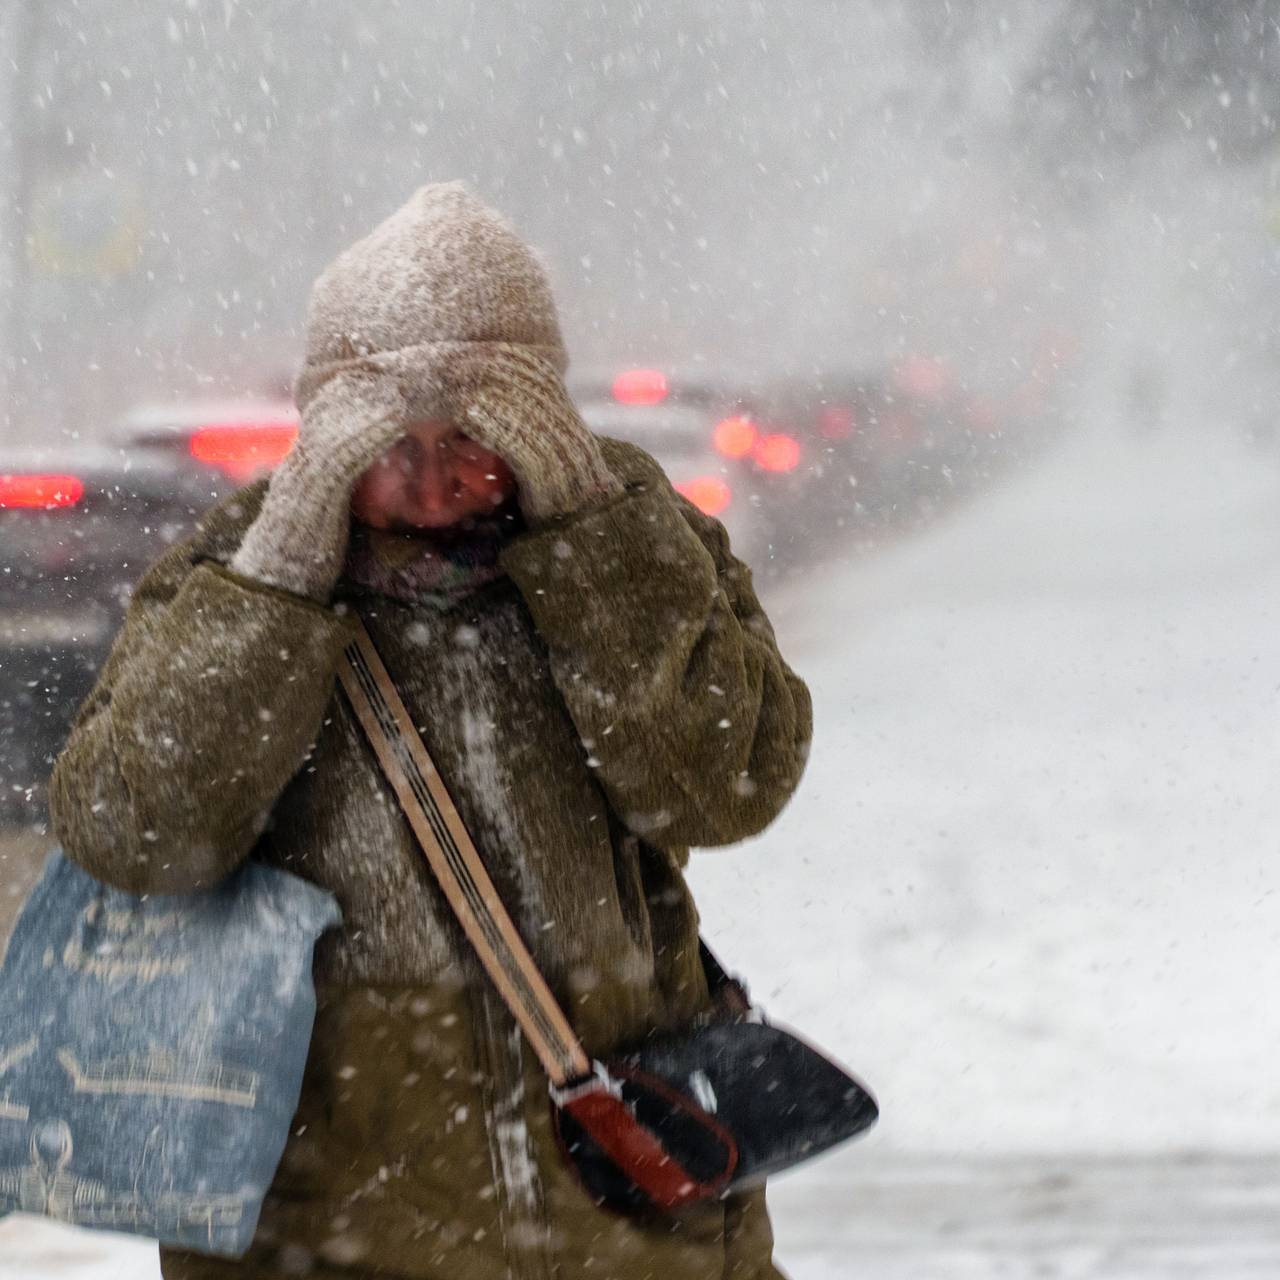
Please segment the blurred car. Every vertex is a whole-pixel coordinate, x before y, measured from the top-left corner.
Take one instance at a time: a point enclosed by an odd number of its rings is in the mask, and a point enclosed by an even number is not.
[[[113,428],[110,441],[133,457],[145,456],[171,469],[172,473],[205,478],[214,498],[274,467],[287,455],[297,435],[298,415],[292,401],[281,398],[220,398],[143,403],[130,410]]]
[[[993,440],[998,439],[1003,417],[996,405],[966,389],[946,364],[930,357],[906,356],[895,364],[866,371],[830,372],[778,386],[775,402],[801,441],[807,460],[802,472],[804,536],[818,546],[837,545],[839,537],[902,527],[922,519],[981,482],[993,467]]]
[[[597,432],[634,442],[657,458],[681,493],[727,526],[736,553],[755,569],[767,572],[780,553],[777,513],[787,508],[777,495],[793,486],[801,449],[797,440],[759,425],[752,400],[732,388],[744,380],[703,370],[670,372],[649,368],[592,370],[571,377],[570,392],[588,424]],[[176,473],[208,475],[217,488],[241,484],[279,463],[296,439],[297,415],[291,401],[268,399],[194,400],[138,406],[121,421],[113,439],[133,455],[143,453],[166,462]]]
[[[0,819],[38,817],[49,767],[111,646],[135,581],[152,561],[188,533],[207,506],[282,461],[297,438],[297,412],[290,400],[272,398],[192,399],[138,405],[120,419],[102,447],[0,454]],[[767,502],[761,499],[758,484],[794,471],[798,447],[758,427],[745,400],[714,378],[635,369],[573,380],[574,399],[593,430],[636,443],[654,455],[685,497],[727,525],[736,555],[767,573],[776,551]]]
[[[759,419],[759,394],[740,390],[748,381],[723,372],[638,367],[613,370],[590,370],[570,376],[569,389],[583,417],[594,431],[639,445],[657,459],[676,489],[706,513],[719,519],[727,528],[735,554],[759,573],[768,575],[777,558],[776,534],[771,497],[781,479],[799,464],[799,443],[768,432]]]
[[[206,477],[177,477],[168,466],[107,448],[79,448],[0,453],[0,816],[9,821],[38,817],[49,767],[63,742],[75,710],[91,688],[122,619],[134,583],[146,566],[188,533],[211,498]]]

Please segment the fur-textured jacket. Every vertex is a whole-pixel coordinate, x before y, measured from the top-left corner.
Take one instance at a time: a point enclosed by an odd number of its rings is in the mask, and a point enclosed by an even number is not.
[[[290,870],[336,893],[344,926],[321,941],[316,967],[320,1007],[300,1113],[251,1257],[232,1271],[211,1260],[165,1252],[166,1276],[272,1275],[308,1256],[353,1270],[385,1265],[396,1275],[488,1280],[499,1276],[687,1280],[776,1277],[761,1195],[709,1207],[674,1227],[645,1227],[600,1213],[573,1182],[553,1144],[541,1071],[472,959],[334,676],[355,613],[367,626],[513,916],[588,1050],[597,1055],[688,1019],[709,999],[697,956],[697,916],[682,874],[689,846],[727,845],[761,831],[788,801],[802,773],[812,732],[809,692],[780,656],[772,629],[721,525],[678,496],[648,454],[618,441],[601,441],[624,494],[512,538],[499,557],[505,575],[439,608],[372,595],[344,581],[328,607],[236,575],[226,567],[263,498],[259,483],[212,510],[195,537],[162,557],[137,588],[124,628],[53,772],[50,809],[66,853],[99,878],[132,892],[177,893],[212,884],[250,856]]]

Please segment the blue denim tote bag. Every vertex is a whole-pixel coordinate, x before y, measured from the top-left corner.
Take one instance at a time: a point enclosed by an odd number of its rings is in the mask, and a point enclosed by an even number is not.
[[[19,917],[0,971],[0,1217],[17,1210],[87,1227],[151,1236],[168,1245],[234,1258],[248,1250],[297,1105],[316,1010],[310,962],[317,937],[340,918],[333,896],[296,876],[250,861],[216,888],[190,895],[138,897],[104,886],[55,849]]]

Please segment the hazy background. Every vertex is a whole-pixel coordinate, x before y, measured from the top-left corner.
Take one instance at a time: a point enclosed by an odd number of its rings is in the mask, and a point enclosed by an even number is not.
[[[1033,368],[1062,365],[1092,412],[1099,398],[1136,398],[1154,418],[1165,404],[1231,410],[1214,428],[1261,432],[1277,374],[1280,51],[1275,0],[1026,0],[1020,3],[706,0],[696,5],[521,0],[514,4],[195,0],[6,0],[0,7],[0,59],[3,432],[15,440],[67,429],[89,434],[138,397],[276,385],[292,371],[307,288],[322,264],[426,181],[465,177],[549,254],[576,359],[700,359],[772,371],[866,367],[904,350],[950,358],[972,385],[998,396],[1013,392]]]
[[[879,1092],[885,1117],[872,1138],[781,1181],[773,1193],[781,1256],[799,1278],[940,1276],[1275,1277],[1278,1268],[1280,931],[1280,433],[1280,0],[794,0],[790,3],[323,3],[319,0],[0,0],[0,446],[96,438],[137,402],[288,388],[310,281],[334,254],[428,181],[466,178],[547,254],[576,364],[701,364],[724,380],[789,378],[794,386],[939,361],[973,405],[1038,440],[954,500],[860,538],[856,518],[764,592],[786,655],[812,687],[817,722],[811,765],[782,819],[743,850],[695,855],[691,874],[709,933],[766,1004],[852,1064]],[[154,1275],[153,1250],[55,1238],[12,1218],[0,1227],[0,1277]],[[27,830],[21,864],[32,876],[48,832]]]

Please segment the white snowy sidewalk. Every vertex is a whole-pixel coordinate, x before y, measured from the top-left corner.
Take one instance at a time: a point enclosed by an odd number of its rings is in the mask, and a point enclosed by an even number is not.
[[[930,1158],[850,1161],[840,1157],[779,1182],[772,1196],[778,1241],[777,1257],[793,1280],[987,1280],[991,1277],[1040,1277],[1045,1280],[1273,1280],[1280,1270],[1280,1180],[1274,1160],[998,1159],[951,1161]],[[155,1280],[159,1273],[154,1246],[118,1237],[85,1233],[31,1219],[0,1221],[0,1280]]]
[[[1083,439],[918,538],[831,572],[771,610],[789,657],[814,690],[816,733],[809,769],[788,810],[750,847],[694,854],[691,878],[709,936],[746,972],[765,1005],[836,1050],[880,1092],[885,1150],[915,1154],[1235,1152],[1280,1151],[1280,1001],[1280,876],[1280,462],[1205,426],[1196,433],[1120,443]]]
[[[800,1173],[779,1183],[773,1195],[779,1259],[794,1280],[964,1280],[997,1276],[1090,1280],[1260,1280],[1280,1274],[1280,1180],[1275,1159],[1177,1160],[1132,1158],[995,1158],[951,1161],[923,1158],[866,1163],[855,1180],[833,1170],[815,1186]]]

